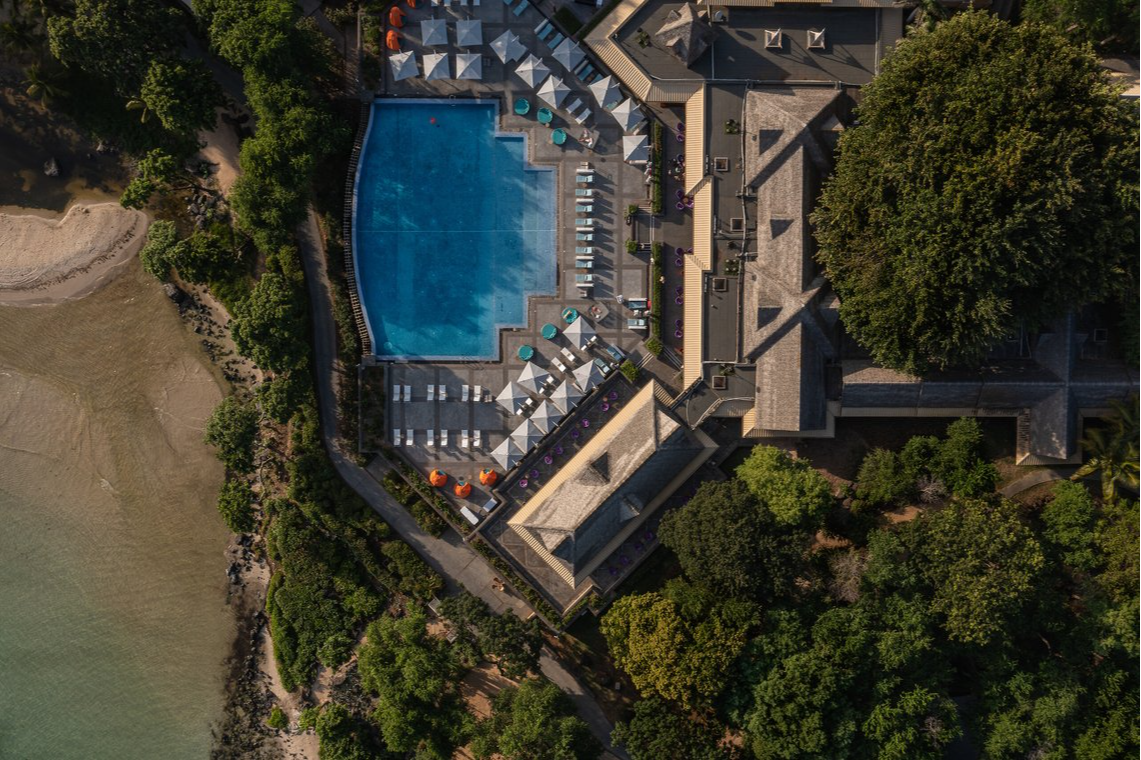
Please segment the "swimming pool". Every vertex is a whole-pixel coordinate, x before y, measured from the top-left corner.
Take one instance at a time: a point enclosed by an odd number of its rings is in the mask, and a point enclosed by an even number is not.
[[[527,165],[525,136],[518,134],[497,134],[497,102],[477,100],[387,100],[374,103],[355,182],[354,219],[354,255],[359,293],[375,355],[382,358],[435,359],[496,359],[499,352],[498,329],[526,325],[527,296],[555,292],[555,171]]]

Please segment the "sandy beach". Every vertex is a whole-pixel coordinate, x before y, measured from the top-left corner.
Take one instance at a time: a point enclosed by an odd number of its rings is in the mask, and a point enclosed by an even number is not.
[[[45,218],[42,210],[30,211],[8,209],[0,213],[0,305],[39,305],[57,303],[87,295],[110,280],[114,273],[142,247],[149,221],[146,214],[137,210],[126,209],[114,203],[77,204],[71,206],[60,219]]]

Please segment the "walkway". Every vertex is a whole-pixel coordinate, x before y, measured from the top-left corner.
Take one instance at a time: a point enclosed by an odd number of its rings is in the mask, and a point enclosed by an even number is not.
[[[449,590],[454,592],[462,587],[483,599],[498,613],[510,609],[525,618],[532,612],[522,599],[496,591],[491,584],[494,574],[489,565],[451,529],[439,540],[421,530],[408,511],[398,504],[368,472],[354,463],[339,446],[336,394],[334,390],[334,376],[336,372],[336,331],[332,308],[331,287],[326,271],[325,256],[315,215],[311,210],[308,219],[297,229],[297,240],[304,267],[312,309],[314,358],[322,433],[330,459],[340,475],[391,527],[395,533],[415,549],[446,580]],[[540,667],[544,675],[569,694],[580,715],[604,746],[611,748],[609,738],[611,727],[599,705],[570,672],[545,652],[541,658]],[[625,758],[624,752],[611,750],[614,756]]]

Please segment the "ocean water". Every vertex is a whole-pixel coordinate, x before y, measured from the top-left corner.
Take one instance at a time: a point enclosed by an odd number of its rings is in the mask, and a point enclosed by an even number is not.
[[[527,296],[556,291],[555,227],[555,172],[527,164],[526,144],[522,134],[497,135],[497,105],[491,101],[385,101],[374,103],[369,133],[358,168],[354,230],[357,276],[375,354],[388,357],[431,358],[497,358],[499,328],[526,325]]]
[[[223,393],[217,379],[161,289],[135,263],[109,286],[79,301],[50,308],[0,308],[0,758],[26,760],[208,758],[212,724],[221,717],[225,660],[236,629],[226,604],[225,549],[228,537],[213,505],[223,471],[201,439],[204,420]]]

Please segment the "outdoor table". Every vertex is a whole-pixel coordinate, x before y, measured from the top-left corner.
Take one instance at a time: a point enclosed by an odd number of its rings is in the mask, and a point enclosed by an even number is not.
[[[541,124],[548,125],[553,121],[553,114],[547,107],[541,107],[537,113],[537,119]]]

